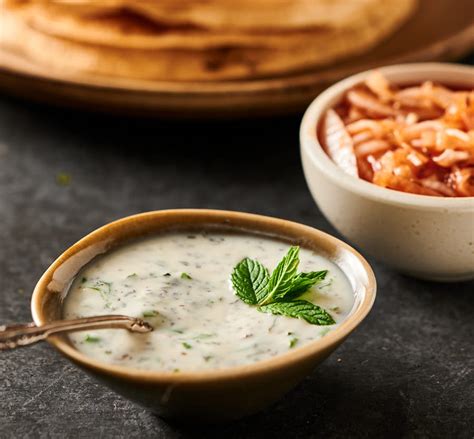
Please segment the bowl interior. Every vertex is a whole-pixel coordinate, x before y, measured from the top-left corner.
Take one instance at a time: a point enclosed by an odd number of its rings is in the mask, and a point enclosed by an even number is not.
[[[230,230],[269,235],[318,252],[337,264],[347,276],[353,288],[355,299],[353,308],[347,319],[337,328],[321,339],[295,350],[291,356],[308,355],[315,349],[323,348],[329,342],[344,338],[365,316],[369,312],[375,297],[375,278],[369,265],[358,253],[346,244],[331,236],[307,226],[283,220],[244,213],[203,210],[171,210],[145,213],[122,219],[107,225],[91,233],[72,246],[57,259],[40,279],[34,291],[31,304],[34,321],[39,325],[59,319],[62,314],[62,304],[72,282],[81,269],[95,257],[135,239],[171,230],[183,229]],[[76,350],[66,337],[51,337],[51,343],[64,354],[83,365],[104,370],[119,369],[124,373],[133,373],[143,376],[166,376],[171,373],[151,372],[121,367],[99,362],[88,357]],[[238,368],[245,372],[261,363],[277,364],[284,355],[247,366],[221,370],[224,374],[229,371],[236,372]],[[189,378],[210,373],[204,371],[187,374]]]

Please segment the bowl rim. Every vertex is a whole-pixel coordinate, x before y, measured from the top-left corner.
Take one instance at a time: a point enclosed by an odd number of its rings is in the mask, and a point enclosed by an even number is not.
[[[317,131],[322,115],[338,101],[344,92],[365,80],[372,71],[377,70],[383,73],[389,80],[402,83],[415,83],[435,77],[446,76],[449,80],[433,79],[436,81],[465,86],[472,82],[474,88],[474,67],[452,63],[410,63],[386,66],[361,72],[346,78],[336,83],[315,98],[304,113],[300,127],[300,146],[302,155],[306,154],[317,169],[335,184],[364,197],[381,202],[406,208],[443,211],[447,210],[474,211],[474,197],[441,197],[413,194],[381,187],[359,178],[347,174],[334,163],[325,152],[318,138]]]
[[[357,306],[341,324],[323,337],[293,350],[270,358],[246,365],[200,371],[171,372],[147,370],[115,365],[93,359],[77,350],[59,337],[51,336],[46,340],[62,354],[75,363],[99,373],[145,383],[192,383],[213,382],[227,380],[237,380],[254,375],[259,375],[295,364],[329,348],[342,341],[358,326],[371,310],[376,297],[376,279],[372,269],[364,257],[346,243],[324,232],[307,225],[282,219],[243,212],[205,209],[172,209],[146,212],[125,217],[107,224],[91,232],[72,245],[57,258],[42,275],[34,289],[31,300],[31,312],[35,323],[39,326],[48,322],[44,312],[44,298],[53,292],[48,290],[48,283],[56,269],[81,249],[106,236],[110,237],[118,227],[136,221],[151,219],[159,221],[162,216],[196,215],[206,219],[200,223],[207,226],[213,223],[208,220],[213,218],[215,223],[222,225],[218,220],[225,217],[232,221],[246,221],[264,226],[269,230],[273,229],[299,230],[304,238],[314,242],[318,240],[329,242],[339,249],[343,249],[354,255],[361,267],[367,280],[362,296]],[[285,237],[281,230],[275,236]],[[260,231],[255,227],[256,233]],[[238,224],[234,228],[239,229]]]

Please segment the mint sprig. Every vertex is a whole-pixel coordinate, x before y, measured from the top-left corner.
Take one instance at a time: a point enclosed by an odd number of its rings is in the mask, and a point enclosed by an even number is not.
[[[336,323],[329,313],[320,307],[305,300],[297,299],[311,287],[325,278],[327,274],[327,270],[304,273],[297,273],[299,262],[299,246],[292,246],[274,270],[271,275],[265,267],[258,261],[248,258],[243,259],[234,269],[231,277],[234,290],[237,296],[248,305],[257,305],[259,311],[296,318],[301,318],[311,324],[320,325],[331,325]]]

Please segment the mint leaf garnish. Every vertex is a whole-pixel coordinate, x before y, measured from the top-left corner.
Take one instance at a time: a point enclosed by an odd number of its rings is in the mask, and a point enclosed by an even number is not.
[[[291,287],[287,293],[279,299],[285,301],[295,299],[304,293],[315,284],[324,279],[328,272],[326,269],[322,271],[315,271],[307,273],[300,273],[295,276],[292,283]]]
[[[272,273],[268,283],[268,293],[264,300],[260,304],[267,304],[279,298],[283,298],[285,295],[291,288],[299,263],[299,246],[292,246],[280,262]]]
[[[181,278],[184,279],[191,280],[192,278],[188,273],[184,272],[181,273]]]
[[[320,307],[305,300],[296,300],[288,302],[275,302],[259,307],[259,310],[266,313],[271,313],[277,315],[282,315],[290,317],[303,319],[309,323],[317,325],[330,325],[335,324],[334,319],[324,310]]]
[[[237,296],[248,305],[256,305],[260,311],[273,314],[302,319],[312,324],[319,325],[331,325],[336,323],[329,313],[318,306],[304,300],[295,300],[318,282],[324,279],[328,272],[327,270],[296,274],[299,263],[299,246],[292,246],[277,266],[271,275],[265,267],[259,262],[247,257],[237,264],[232,273],[231,277],[233,288]]]
[[[268,271],[260,262],[245,257],[234,269],[231,278],[232,280],[232,284],[236,294],[241,300],[250,305],[255,305],[259,303],[267,296],[269,277]]]

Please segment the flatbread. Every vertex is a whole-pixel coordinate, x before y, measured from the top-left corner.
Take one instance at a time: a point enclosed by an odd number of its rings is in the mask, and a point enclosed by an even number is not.
[[[18,14],[31,28],[48,35],[77,42],[120,48],[141,49],[166,49],[173,48],[184,49],[205,50],[210,48],[235,47],[272,48],[276,49],[293,48],[304,45],[309,41],[319,38],[325,34],[332,34],[334,30],[327,27],[320,27],[303,30],[272,32],[264,32],[260,31],[244,32],[231,29],[227,31],[222,30],[216,31],[189,25],[172,25],[155,22],[127,10],[112,11],[86,15],[72,14],[63,7],[35,2],[24,2],[18,4],[11,10]]]
[[[412,11],[415,0],[385,0],[383,11],[375,8],[370,16],[371,26],[319,30],[294,47],[278,46],[274,47],[232,46],[207,46],[203,43],[198,50],[193,46],[185,47],[169,45],[156,48],[130,48],[124,43],[114,45],[96,44],[93,38],[83,42],[80,37],[51,35],[32,26],[22,14],[16,13],[14,8],[4,8],[0,17],[0,47],[19,53],[38,64],[72,73],[154,80],[183,81],[198,81],[244,79],[283,74],[292,71],[329,63],[344,57],[366,51],[395,29]],[[114,28],[108,28],[109,36],[116,35],[118,41],[127,41],[127,33]],[[153,42],[158,40],[152,34]]]
[[[245,30],[270,30],[283,29],[290,30],[320,26],[338,28],[345,28],[354,24],[358,26],[374,24],[370,22],[373,9],[377,9],[381,17],[392,11],[391,1],[371,0],[35,0],[36,2],[52,4],[65,7],[69,12],[74,8],[77,12],[87,15],[100,12],[108,12],[127,9],[162,23],[193,25],[210,29],[228,30],[232,29]],[[400,7],[405,8],[402,1]]]

